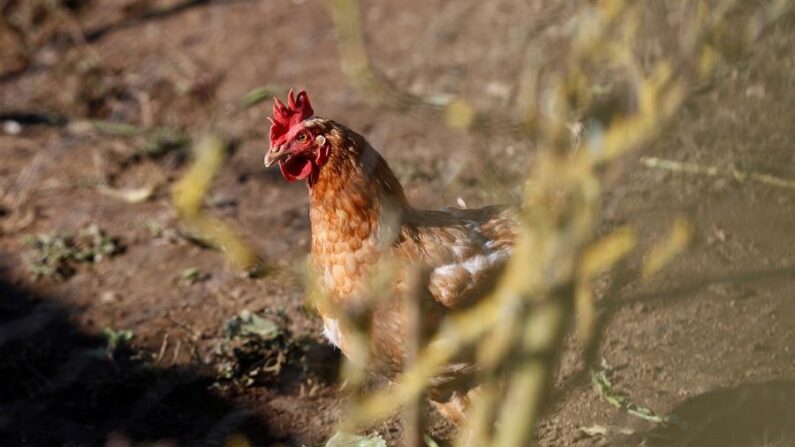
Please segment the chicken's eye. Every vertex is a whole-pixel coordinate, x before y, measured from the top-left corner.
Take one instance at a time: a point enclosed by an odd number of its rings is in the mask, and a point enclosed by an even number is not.
[[[296,137],[296,141],[300,143],[303,143],[307,141],[308,137],[307,133],[305,132],[300,132]]]

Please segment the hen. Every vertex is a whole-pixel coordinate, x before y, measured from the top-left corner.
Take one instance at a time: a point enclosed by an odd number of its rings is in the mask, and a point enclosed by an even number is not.
[[[285,179],[292,182],[306,179],[308,186],[312,240],[310,264],[325,299],[318,310],[324,320],[324,335],[349,358],[353,353],[339,312],[360,308],[371,294],[383,294],[386,299],[376,301],[366,318],[370,333],[370,364],[377,372],[391,378],[401,371],[406,357],[406,341],[410,327],[402,308],[413,292],[412,277],[419,265],[428,270],[425,299],[421,304],[421,325],[426,334],[432,333],[445,314],[470,306],[491,288],[511,253],[516,231],[515,218],[509,209],[495,206],[478,209],[448,209],[437,211],[415,209],[408,202],[402,187],[385,160],[362,136],[335,121],[315,117],[308,95],[303,90],[295,97],[291,89],[287,105],[275,98],[270,137],[270,148],[264,160],[267,167],[277,163]],[[446,367],[430,386],[428,397],[448,420],[457,424],[461,422],[474,387],[472,361],[464,356]],[[392,269],[391,290],[372,290],[374,267],[388,257]]]

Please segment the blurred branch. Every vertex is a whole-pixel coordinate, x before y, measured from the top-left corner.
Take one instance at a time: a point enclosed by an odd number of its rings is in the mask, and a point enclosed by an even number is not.
[[[667,265],[688,246],[691,239],[693,231],[693,224],[685,217],[680,216],[674,219],[671,230],[666,238],[651,247],[643,264],[642,274],[643,279],[648,278],[660,271],[663,267]]]
[[[587,341],[593,339],[597,321],[591,282],[595,277],[611,268],[622,259],[636,246],[637,238],[634,230],[630,228],[621,228],[589,245],[584,251],[577,281],[577,286],[575,294],[575,308],[578,319],[578,334],[582,340]]]
[[[211,135],[202,139],[195,147],[196,160],[185,175],[175,184],[172,190],[172,199],[179,216],[191,232],[195,234],[197,238],[224,251],[228,259],[237,267],[250,273],[260,273],[263,264],[260,259],[243,240],[239,238],[235,232],[220,220],[205,215],[202,210],[202,204],[217,171],[221,166],[226,150],[226,143],[216,136]]]
[[[427,268],[417,268],[412,275],[411,292],[403,304],[404,319],[409,326],[406,331],[407,336],[406,345],[406,365],[415,363],[425,340],[422,323],[423,319],[422,310],[423,304],[433,300],[427,288],[430,278],[431,270]],[[424,447],[425,439],[427,405],[420,395],[417,399],[409,402],[404,411],[404,425],[403,446],[408,447]]]
[[[523,125],[510,117],[497,112],[482,113],[475,110],[469,101],[462,98],[450,98],[441,96],[429,98],[421,97],[399,89],[372,66],[366,50],[361,24],[359,0],[330,0],[329,6],[336,33],[337,42],[341,59],[342,69],[355,88],[361,91],[367,99],[385,107],[405,112],[413,111],[442,120],[452,128],[466,130],[481,134],[490,135],[498,132],[509,133],[519,136],[529,136]]]
[[[334,23],[344,72],[353,81],[354,86],[362,90],[370,99],[397,109],[406,109],[418,106],[422,106],[436,111],[440,106],[425,101],[421,98],[404,92],[400,92],[373,70],[366,52],[361,25],[358,0],[330,0],[329,5]]]
[[[683,162],[652,157],[641,157],[641,163],[644,167],[680,173],[713,177],[721,177],[734,179],[735,181],[742,182],[749,180],[773,186],[791,189],[795,189],[795,180],[791,180],[785,179],[768,174],[756,171],[744,171],[731,167],[722,169],[718,167],[701,165],[695,163]]]

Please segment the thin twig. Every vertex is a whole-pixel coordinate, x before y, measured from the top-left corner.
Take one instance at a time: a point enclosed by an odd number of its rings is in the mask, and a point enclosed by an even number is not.
[[[795,189],[795,180],[791,180],[785,179],[761,172],[753,171],[743,171],[733,167],[721,169],[715,166],[707,166],[694,163],[663,159],[652,157],[641,157],[641,162],[644,167],[669,171],[673,172],[714,177],[720,177],[731,178],[739,182],[743,182],[749,180],[773,186],[791,189]]]
[[[406,365],[415,363],[424,341],[423,326],[422,303],[434,299],[430,296],[427,286],[430,276],[430,270],[426,268],[420,268],[414,272],[411,292],[404,303],[403,311],[405,320],[408,327],[406,331],[407,335],[406,346]],[[427,411],[423,397],[419,396],[407,404],[404,413],[404,433],[403,446],[408,447],[423,447],[425,430],[427,425],[426,416]]]

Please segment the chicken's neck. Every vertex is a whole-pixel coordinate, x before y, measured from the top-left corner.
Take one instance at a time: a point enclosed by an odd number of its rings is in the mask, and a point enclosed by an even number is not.
[[[386,222],[399,223],[409,214],[413,212],[406,199],[402,187],[384,159],[366,143],[356,151],[338,151],[323,168],[316,182],[309,187],[310,207],[310,216],[312,224],[313,238],[323,238],[366,239],[383,230]]]
[[[355,150],[337,150],[320,172],[317,181],[309,187],[311,229],[312,233],[312,258],[323,283],[333,299],[356,294],[366,277],[368,267],[374,264],[386,249],[391,247],[400,233],[400,225],[413,211],[407,201],[402,188],[384,159],[362,139],[361,141],[339,141],[355,145]]]

